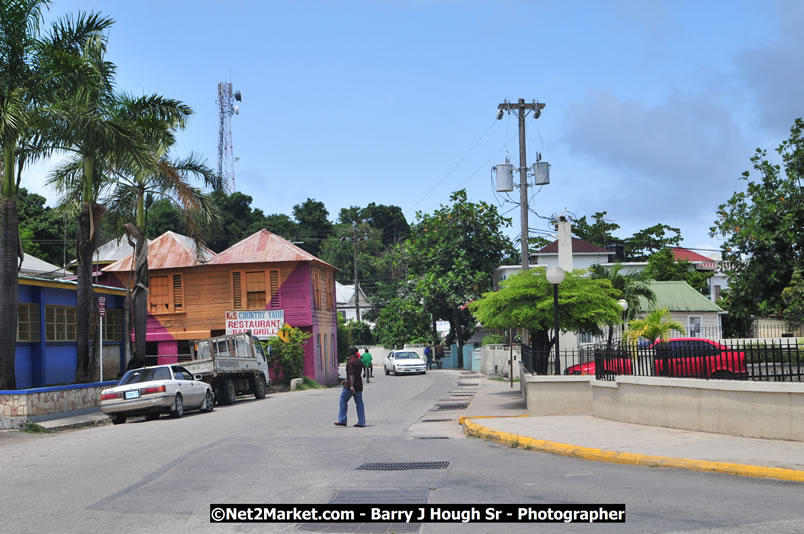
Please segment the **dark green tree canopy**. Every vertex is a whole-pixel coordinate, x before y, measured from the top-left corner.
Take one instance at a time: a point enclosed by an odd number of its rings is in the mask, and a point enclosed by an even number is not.
[[[693,264],[685,260],[676,260],[671,249],[663,249],[651,256],[648,260],[648,265],[645,269],[644,274],[647,278],[658,281],[685,281],[691,286],[704,294],[709,294],[709,279],[713,276],[714,272],[698,271],[695,269]]]
[[[597,212],[592,215],[593,223],[587,222],[587,217],[583,216],[572,223],[572,233],[581,239],[604,248],[608,245],[620,241],[611,234],[620,228],[618,224],[605,220],[608,211]]]
[[[790,137],[777,147],[776,152],[781,164],[772,163],[765,149],[757,149],[751,160],[754,171],[745,171],[740,179],[746,182],[746,191],[735,192],[728,201],[719,206],[715,223],[710,229],[710,235],[723,237],[723,259],[732,262],[733,269],[729,274],[729,314],[746,322],[751,315],[777,315],[782,313],[785,307],[782,297],[783,290],[791,284],[794,269],[804,263],[804,140],[802,136],[804,121],[798,117],[791,128]]]
[[[657,224],[653,226],[639,231],[629,238],[625,239],[625,254],[629,261],[643,261],[656,252],[668,247],[679,246],[682,240],[680,229],[661,224]]]

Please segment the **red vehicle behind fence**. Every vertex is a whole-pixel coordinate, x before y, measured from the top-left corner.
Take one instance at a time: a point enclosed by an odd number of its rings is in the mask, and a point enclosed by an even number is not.
[[[745,360],[745,354],[711,340],[699,338],[673,338],[663,341],[657,341],[646,349],[637,349],[638,358],[653,355],[653,373],[645,373],[659,376],[706,378],[740,378],[748,376]],[[631,358],[622,356],[606,357],[604,352],[604,356],[595,359],[602,361],[604,373],[623,375],[633,374],[635,364]],[[564,375],[596,375],[595,360],[570,366],[564,370]]]

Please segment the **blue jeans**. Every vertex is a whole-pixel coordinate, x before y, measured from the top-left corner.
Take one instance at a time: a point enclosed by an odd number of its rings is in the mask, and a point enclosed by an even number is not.
[[[365,411],[364,404],[362,400],[362,392],[358,392],[352,393],[351,389],[343,388],[340,398],[340,408],[338,418],[338,423],[346,424],[347,420],[348,400],[354,396],[358,420],[357,424],[364,427],[366,423],[365,418]]]

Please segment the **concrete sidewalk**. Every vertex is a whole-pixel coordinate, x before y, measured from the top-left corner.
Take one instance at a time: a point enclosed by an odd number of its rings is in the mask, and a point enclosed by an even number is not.
[[[479,383],[475,396],[461,421],[467,434],[499,442],[511,446],[597,461],[720,472],[738,475],[799,481],[804,482],[804,442],[745,438],[718,434],[632,424],[596,418],[589,413],[572,415],[528,417],[525,403],[519,391],[519,385],[516,381],[512,390],[508,383],[467,375],[461,375]]]

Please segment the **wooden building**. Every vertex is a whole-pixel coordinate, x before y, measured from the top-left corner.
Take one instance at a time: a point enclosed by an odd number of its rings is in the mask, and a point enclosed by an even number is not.
[[[148,300],[147,341],[149,355],[158,355],[160,363],[176,362],[181,355],[189,353],[190,343],[194,340],[225,334],[227,313],[254,310],[271,310],[284,313],[284,322],[312,334],[305,348],[304,374],[320,383],[330,384],[338,381],[337,334],[335,291],[335,268],[271,232],[262,229],[217,255],[207,249],[197,252],[193,240],[169,231],[150,243],[148,253],[150,291]],[[133,274],[131,256],[106,267],[104,271],[115,276],[125,285]]]

